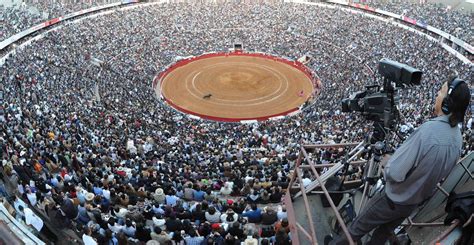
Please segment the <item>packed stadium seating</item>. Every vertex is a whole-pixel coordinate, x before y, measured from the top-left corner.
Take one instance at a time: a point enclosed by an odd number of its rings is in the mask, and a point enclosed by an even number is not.
[[[17,183],[13,191],[43,212],[60,228],[69,228],[96,239],[99,244],[131,244],[153,240],[166,244],[214,244],[249,244],[256,239],[276,244],[290,244],[291,236],[281,198],[288,185],[288,177],[300,146],[305,143],[334,143],[355,142],[363,139],[371,126],[358,114],[341,113],[341,99],[381,79],[374,71],[379,60],[384,57],[411,65],[423,71],[422,85],[404,90],[400,93],[401,126],[406,134],[432,116],[432,105],[438,89],[455,70],[463,78],[473,78],[473,64],[465,64],[435,43],[414,33],[374,19],[335,9],[286,3],[220,4],[195,3],[139,5],[117,9],[111,13],[73,23],[69,23],[20,49],[8,59],[0,70],[4,120],[0,126],[0,156],[6,180]],[[211,51],[225,52],[237,40],[242,40],[247,51],[265,52],[295,59],[305,55],[313,57],[308,65],[321,79],[323,89],[315,104],[297,115],[276,121],[268,121],[258,124],[230,124],[192,119],[170,108],[157,97],[151,87],[154,77],[178,56],[195,56]],[[74,3],[53,5],[46,1],[17,8],[4,8],[1,13],[6,24],[0,36],[2,40],[42,20],[99,4],[104,1],[91,1],[78,5]],[[472,41],[472,23],[464,21],[465,15],[457,12],[438,14],[443,8],[410,6],[409,12],[467,41]],[[313,153],[319,164],[339,159],[346,152],[340,148]],[[402,6],[382,5],[393,12],[404,11]],[[101,68],[91,64],[91,57],[105,62]],[[470,130],[464,130],[465,143],[469,142]],[[41,14],[31,14],[30,6],[37,8]],[[464,154],[473,150],[472,145],[465,148]]]

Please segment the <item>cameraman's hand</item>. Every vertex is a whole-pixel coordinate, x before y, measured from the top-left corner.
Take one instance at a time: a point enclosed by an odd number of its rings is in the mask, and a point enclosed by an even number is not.
[[[388,161],[392,155],[393,154],[385,154],[382,159],[380,165],[381,163],[382,168],[385,168],[386,164],[387,166]]]
[[[382,158],[380,162],[379,175],[380,176],[384,178],[382,179],[386,179],[385,172],[385,168],[387,165],[389,160],[392,155],[393,154],[385,154]]]

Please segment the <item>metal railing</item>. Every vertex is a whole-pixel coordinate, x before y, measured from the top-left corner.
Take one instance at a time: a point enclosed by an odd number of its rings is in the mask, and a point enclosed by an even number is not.
[[[317,244],[317,233],[311,213],[316,210],[311,210],[308,199],[308,194],[322,194],[326,197],[340,227],[350,244],[355,244],[350,235],[347,227],[330,195],[333,191],[329,192],[324,184],[327,179],[340,171],[344,166],[343,162],[324,164],[315,164],[311,159],[308,153],[309,150],[328,148],[354,147],[348,154],[353,157],[348,158],[347,163],[351,165],[360,165],[368,162],[355,159],[362,153],[364,147],[362,143],[348,143],[346,144],[332,144],[310,145],[305,145],[301,147],[289,184],[285,198],[285,204],[287,205],[289,220],[294,225],[290,226],[291,230],[295,233],[292,237],[294,244],[300,244],[298,233],[303,235],[313,244]],[[293,200],[302,196],[306,214],[310,224],[305,228],[296,218],[293,208]],[[468,176],[468,182],[474,179],[472,171],[474,158],[474,152],[471,152],[457,163],[462,167],[464,174]],[[400,225],[407,228],[412,227],[434,227],[447,226],[442,222],[414,222],[410,216]],[[459,220],[454,220],[445,231],[434,239],[430,244],[435,244],[447,237],[456,227],[462,225]],[[307,186],[303,186],[303,171],[310,170],[316,179]],[[437,187],[440,192],[447,197],[452,190],[446,190],[439,183]],[[330,168],[321,175],[317,169]],[[313,191],[319,187],[322,191]],[[299,190],[296,194],[292,194],[295,190]]]
[[[317,187],[321,188],[336,216],[337,221],[350,244],[355,244],[351,237],[347,227],[344,222],[336,206],[324,184],[327,179],[334,174],[327,174],[331,172],[337,172],[344,167],[342,163],[332,164],[332,168],[322,175],[321,177],[316,169],[324,166],[320,165],[315,165],[308,155],[307,149],[326,148],[332,148],[356,146],[356,148],[350,152],[355,155],[348,160],[351,164],[362,164],[359,162],[351,162],[356,156],[362,152],[361,150],[355,150],[362,146],[362,143],[346,143],[348,144],[306,145],[301,147],[296,163],[293,174],[289,184],[288,195],[291,195],[290,192],[294,184],[298,182],[300,190],[293,198],[303,197],[304,204],[306,213],[309,220],[309,233],[298,221],[294,220],[297,229],[295,229],[296,234],[299,231],[307,237],[312,244],[317,244],[316,230],[315,229],[311,211],[308,200],[307,194]],[[311,184],[305,187],[302,180],[303,176],[302,171],[303,168],[309,168],[316,178]],[[297,237],[299,235],[295,234],[293,237]],[[307,164],[302,165],[303,161]],[[296,245],[299,241],[295,241]]]

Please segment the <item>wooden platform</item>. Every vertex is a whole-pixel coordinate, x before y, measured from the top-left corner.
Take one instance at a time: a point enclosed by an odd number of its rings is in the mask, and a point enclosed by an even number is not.
[[[271,56],[262,54],[234,53],[204,55],[180,61],[175,64],[159,77],[159,82],[155,88],[169,105],[182,112],[190,114],[206,119],[221,121],[266,120],[270,118],[289,114],[298,111],[300,106],[310,98],[315,90],[314,81],[307,69],[302,64]]]

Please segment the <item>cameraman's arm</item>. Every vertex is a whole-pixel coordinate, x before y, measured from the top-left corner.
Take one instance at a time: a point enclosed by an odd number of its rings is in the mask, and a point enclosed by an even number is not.
[[[417,159],[420,154],[421,156],[421,143],[415,139],[407,141],[398,148],[388,161],[385,167],[385,176],[386,180],[394,182],[403,182],[405,179],[408,173],[416,164]]]

